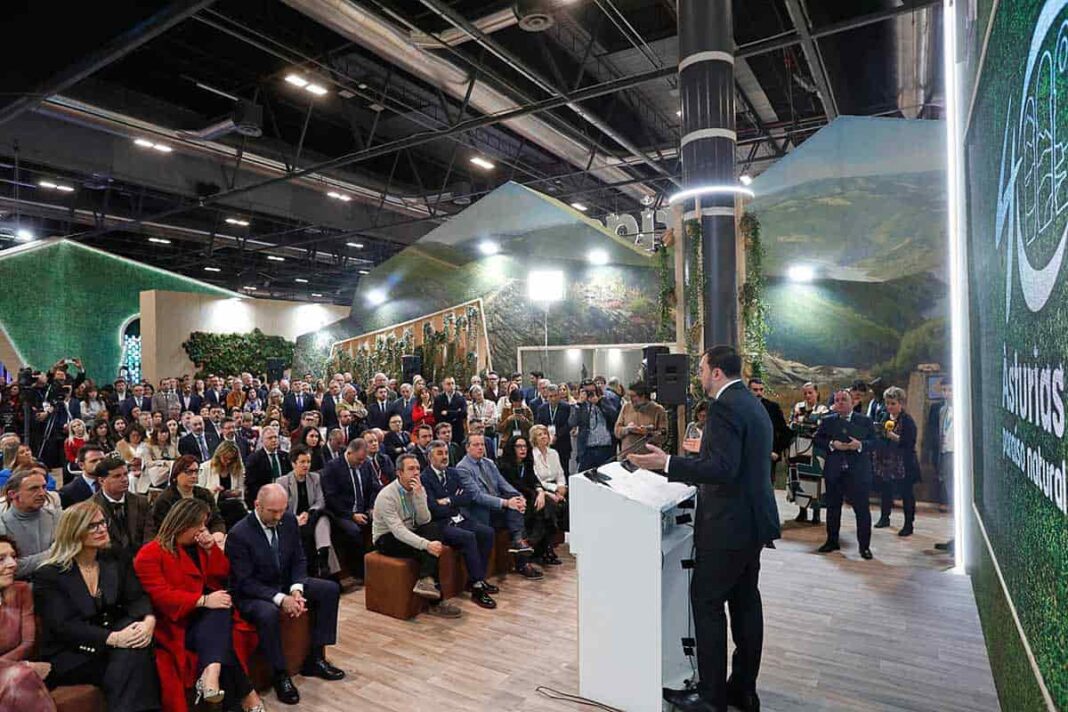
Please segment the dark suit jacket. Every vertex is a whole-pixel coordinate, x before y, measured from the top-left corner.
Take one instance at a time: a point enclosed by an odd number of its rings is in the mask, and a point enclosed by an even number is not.
[[[299,423],[301,414],[306,411],[315,409],[314,399],[312,395],[306,393],[302,395],[302,399],[299,404],[295,395],[291,392],[284,397],[282,407],[282,412],[291,427],[296,427]]]
[[[190,455],[196,458],[199,462],[204,461],[197,441],[193,433],[189,433],[179,438],[178,449],[180,455]],[[220,441],[219,437],[209,425],[205,424],[204,436],[209,452],[209,458],[214,452]]]
[[[226,398],[229,393],[229,389],[221,389],[218,394],[213,390],[209,389],[205,391],[204,400],[211,405],[225,405]]]
[[[276,593],[288,594],[291,586],[296,583],[304,584],[308,580],[306,561],[295,516],[287,511],[277,526],[279,553],[277,560],[271,549],[266,536],[254,512],[249,514],[231,529],[226,539],[225,552],[230,562],[230,576],[232,593],[239,606],[244,601],[261,600],[272,601]]]
[[[252,453],[245,464],[245,497],[247,505],[251,511],[254,506],[255,499],[259,491],[264,485],[272,483],[276,478],[273,473],[267,452],[263,447]],[[280,476],[291,470],[287,455],[277,448],[275,452],[278,458]]]
[[[99,588],[103,601],[103,612],[99,614],[76,564],[64,572],[54,565],[42,566],[33,575],[33,588],[36,613],[40,619],[37,658],[52,663],[54,674],[60,675],[89,662],[106,649],[106,640],[109,634],[124,627],[133,620],[140,620],[152,612],[151,604],[132,568],[128,559],[120,554],[104,554],[99,559]]]
[[[356,475],[360,478],[357,487],[362,483],[362,507],[356,508],[356,493],[347,460],[343,457],[335,460],[325,466],[321,474],[321,483],[328,511],[335,516],[344,520],[350,520],[354,512],[366,513],[374,507],[374,502],[381,487],[368,467],[361,467],[356,470]]]
[[[191,392],[189,395],[179,392],[178,395],[179,403],[183,412],[188,410],[198,415],[199,413],[204,401],[200,395]]]
[[[409,445],[408,451],[410,454],[414,454],[419,462],[422,470],[426,470],[429,466],[428,454],[424,453],[414,442]]]
[[[667,474],[668,479],[698,485],[698,493],[695,527],[695,545],[699,550],[744,549],[780,538],[780,520],[770,479],[770,455],[773,444],[772,426],[766,411],[755,396],[739,381],[731,385],[710,403],[700,451],[696,458],[671,456]]]
[[[554,425],[557,438],[553,446],[560,453],[571,453],[570,428],[569,424],[572,410],[572,406],[568,403],[560,401],[552,419],[551,416],[550,403],[544,403],[535,413],[535,423],[547,426]],[[561,457],[562,461],[566,459]]]
[[[133,408],[138,407],[143,412],[151,413],[151,397],[143,396],[139,399],[130,394],[121,406],[122,413],[125,418],[129,419]]]
[[[125,499],[126,526],[121,530],[113,514],[113,509],[120,506],[109,502],[102,491],[96,493],[92,498],[103,510],[108,521],[108,527],[113,549],[122,548],[131,558],[135,556],[143,545],[154,537],[156,529],[148,497],[131,492],[126,492]]]
[[[928,460],[937,473],[941,457],[941,414],[946,402],[942,401],[930,404],[925,426],[924,449]]]
[[[367,471],[370,477],[379,482],[381,487],[395,479],[395,469],[394,460],[379,451],[373,456],[368,456],[361,468]]]
[[[366,429],[378,428],[388,432],[388,422],[393,413],[393,404],[388,400],[380,403],[376,400],[366,405],[368,414],[365,420],[366,425]]]
[[[80,472],[76,477],[63,486],[59,493],[62,508],[66,509],[76,504],[91,498],[95,494]]]
[[[397,397],[392,404],[392,414],[401,415],[403,424],[402,429],[410,432],[413,426],[412,411],[417,401],[414,397],[410,397],[406,405],[403,398]]]
[[[835,439],[845,442],[849,441],[841,435],[841,416],[834,412],[822,419],[813,439],[813,448],[817,455],[825,455],[823,470],[824,477],[830,485],[843,475],[843,465],[847,467],[850,474],[859,482],[871,482],[872,473],[871,454],[876,446],[875,434],[872,422],[864,416],[853,412],[850,423],[860,431],[861,452],[830,450],[830,442]]]
[[[362,426],[362,420],[360,424],[352,423],[347,426],[338,426],[345,434],[346,445],[354,439],[360,437],[366,428]]]
[[[339,423],[336,408],[336,402],[333,395],[328,392],[323,395],[320,408],[322,416],[322,424],[329,430],[338,427]]]
[[[440,394],[433,400],[434,415],[437,423],[446,422],[451,423],[454,440],[461,440],[465,430],[465,425],[467,418],[467,404],[465,399],[458,391],[454,391],[450,399],[444,392]]]
[[[383,451],[393,462],[399,455],[404,454],[411,442],[410,434],[404,431],[398,432],[388,431],[385,435],[383,446]]]
[[[784,414],[780,405],[774,401],[762,397],[760,400],[768,415],[773,427],[773,448],[774,452],[781,453],[785,451],[789,445],[791,435],[786,423]]]
[[[465,491],[462,486],[460,473],[454,467],[447,467],[445,471],[446,481],[443,486],[432,468],[426,467],[422,472],[420,478],[427,495],[427,503],[431,513],[433,521],[446,521],[461,513],[459,508],[470,506],[474,498],[474,493]],[[446,505],[438,504],[437,499],[449,498],[450,503]]]

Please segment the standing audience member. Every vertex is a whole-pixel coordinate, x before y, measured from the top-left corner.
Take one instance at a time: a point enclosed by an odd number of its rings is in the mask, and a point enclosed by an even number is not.
[[[812,437],[815,433],[821,419],[830,412],[829,408],[821,402],[818,388],[815,383],[807,382],[802,387],[803,400],[795,404],[791,412],[791,421],[789,426],[793,434],[792,441],[788,449],[788,464],[793,465],[799,464],[812,465],[814,456]],[[820,524],[820,501],[813,499],[811,523]],[[798,514],[794,521],[801,522],[808,522],[808,506],[800,506]]]
[[[614,428],[614,435],[621,443],[622,450],[629,450],[640,440],[647,437],[647,441],[659,447],[663,446],[667,433],[667,415],[664,407],[651,399],[649,388],[644,382],[638,381],[629,386],[628,402],[624,404],[617,418]],[[649,452],[647,448],[640,446],[635,451],[639,453]]]
[[[750,378],[748,384],[750,391],[758,398],[768,414],[773,428],[773,450],[771,454],[772,465],[771,478],[774,483],[775,477],[775,466],[780,460],[789,446],[790,434],[781,406],[776,402],[765,397],[766,386],[763,380],[759,378]]]
[[[101,487],[92,499],[104,513],[108,526],[108,531],[112,549],[127,554],[132,558],[146,542],[151,540],[155,530],[150,503],[146,496],[129,491],[129,482],[125,464],[121,459],[114,457],[107,457],[95,464],[96,478]]]
[[[551,383],[546,389],[547,397],[547,402],[543,403],[535,414],[535,423],[546,427],[551,448],[558,454],[558,461],[562,468],[565,477],[570,474],[569,467],[572,452],[571,431],[570,422],[572,407],[564,395],[567,386],[562,387]]]
[[[158,496],[153,506],[153,530],[158,531],[164,519],[172,506],[180,500],[195,498],[205,503],[211,513],[208,520],[208,527],[221,546],[225,540],[225,524],[216,504],[215,496],[208,490],[196,485],[199,474],[199,466],[193,455],[182,455],[173,465],[169,486]]]
[[[881,515],[874,528],[889,528],[895,490],[899,490],[903,505],[904,525],[898,532],[899,536],[906,537],[912,535],[916,507],[914,487],[921,477],[919,463],[915,449],[917,437],[917,427],[913,418],[905,410],[906,395],[903,389],[889,386],[883,393],[883,401],[888,419],[876,426],[881,436],[873,453],[874,474],[881,493]]]
[[[393,402],[393,412],[402,417],[402,429],[411,433],[413,426],[413,420],[412,413],[417,401],[414,396],[412,384],[404,383],[399,386],[399,397]]]
[[[97,503],[88,500],[64,511],[57,526],[55,541],[46,559],[34,575],[33,584],[36,609],[41,621],[39,657],[53,666],[46,682],[50,688],[63,685],[91,684],[102,688],[110,711],[147,712],[161,709],[159,684],[153,661],[152,643],[156,622],[151,605],[127,558],[109,554],[110,542],[106,518]]]
[[[421,425],[435,426],[435,418],[433,400],[429,389],[422,383],[418,383],[414,388],[414,399],[415,403],[412,407],[412,426],[413,432]]]
[[[434,401],[434,413],[437,423],[447,422],[451,425],[453,435],[459,439],[463,439],[467,417],[467,404],[464,398],[455,388],[455,378],[447,377],[442,381],[443,391]]]
[[[942,382],[943,401],[931,405],[926,428],[925,444],[928,449],[930,461],[935,470],[939,485],[939,492],[943,506],[949,508],[954,506],[953,484],[954,480],[954,417],[952,384],[948,378],[944,378]],[[954,552],[954,540],[936,543],[934,548],[950,553]]]
[[[508,396],[509,402],[507,406],[501,410],[498,429],[501,438],[503,442],[516,437],[528,437],[530,428],[534,423],[534,418],[532,410],[522,399],[521,392],[515,388]]]
[[[45,487],[45,469],[37,464],[31,468],[15,470],[4,487],[11,506],[0,515],[0,536],[7,536],[15,542],[20,554],[16,575],[19,580],[27,580],[47,557],[54,538],[60,515],[59,511],[45,506],[48,497]]]
[[[613,430],[619,412],[605,396],[602,388],[593,382],[584,382],[579,392],[579,403],[572,411],[570,427],[578,427],[578,465],[580,472],[602,465],[612,459],[614,453],[613,438]]]
[[[471,387],[467,418],[469,431],[473,425],[480,427],[482,432],[486,439],[487,451],[491,453],[496,453],[497,443],[497,423],[498,419],[495,401],[486,398],[481,386],[476,385]]]
[[[270,483],[258,490],[253,511],[233,528],[227,538],[225,550],[231,565],[231,587],[235,603],[243,618],[255,627],[259,635],[259,647],[273,669],[275,694],[283,704],[298,704],[300,694],[288,673],[282,649],[279,614],[294,617],[313,614],[310,652],[301,669],[301,674],[329,680],[341,680],[346,674],[328,662],[325,656],[325,647],[336,643],[339,590],[337,583],[308,576],[305,558],[296,517],[289,512],[286,491],[276,483]]]
[[[44,681],[52,667],[46,662],[28,662],[36,644],[36,627],[32,590],[28,583],[15,581],[18,552],[11,538],[0,536],[0,709],[24,712],[55,712],[56,707]]]

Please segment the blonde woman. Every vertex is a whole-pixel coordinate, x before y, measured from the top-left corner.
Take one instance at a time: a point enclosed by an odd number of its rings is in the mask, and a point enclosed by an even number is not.
[[[86,425],[84,421],[80,419],[74,419],[69,423],[68,434],[64,444],[64,452],[68,463],[74,464],[77,459],[77,454],[80,449],[86,442],[88,435]]]
[[[110,540],[104,512],[94,501],[88,499],[62,512],[56,527],[54,541],[46,559],[34,574],[33,589],[36,611],[40,619],[37,658],[53,666],[46,683],[51,687],[75,684],[91,684],[102,688],[109,710],[149,711],[161,709],[159,686],[151,645],[156,623],[150,602],[127,559],[109,554]]]
[[[237,498],[242,498],[244,491],[244,468],[238,447],[234,442],[227,440],[222,440],[216,449],[211,459],[206,461],[200,465],[198,476],[197,485],[211,492],[219,503],[226,499]]]
[[[533,446],[533,459],[534,471],[541,483],[548,496],[557,501],[562,501],[567,494],[567,482],[558,453],[555,449],[550,447],[550,435],[547,426],[538,424],[530,428],[530,436]]]

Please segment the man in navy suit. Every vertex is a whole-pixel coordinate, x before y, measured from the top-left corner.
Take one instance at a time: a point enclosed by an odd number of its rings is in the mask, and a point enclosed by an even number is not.
[[[824,455],[823,473],[826,486],[827,518],[827,540],[817,551],[824,553],[840,549],[839,535],[843,497],[847,497],[852,504],[856,518],[858,544],[862,558],[870,560],[873,556],[870,547],[872,525],[869,504],[869,495],[872,485],[872,473],[871,454],[876,444],[874,428],[871,419],[854,411],[852,395],[847,389],[834,393],[833,413],[822,420],[812,442],[817,456]]]
[[[758,584],[761,554],[766,544],[780,536],[779,516],[770,477],[773,427],[765,409],[741,382],[741,357],[730,346],[715,346],[706,351],[700,362],[700,379],[706,394],[712,398],[701,442],[687,442],[687,450],[699,452],[695,458],[669,456],[652,444],[647,445],[648,454],[629,454],[630,461],[646,469],[663,471],[669,480],[696,485],[699,489],[694,524],[695,562],[690,590],[696,637],[699,681],[695,691],[665,689],[664,698],[682,712],[709,712],[728,709],[728,704],[746,711],[760,710],[756,684],[763,644],[763,614]],[[727,658],[725,605],[729,606],[731,630],[735,645],[730,680],[726,677]]]
[[[212,430],[206,431],[203,416],[195,415],[190,418],[190,425],[191,431],[184,436],[180,438],[178,445],[179,455],[191,455],[196,458],[199,463],[210,459],[219,443],[219,439]]]
[[[97,464],[106,458],[103,448],[96,444],[86,444],[79,449],[76,458],[76,462],[81,471],[69,473],[75,476],[68,480],[59,493],[61,505],[64,509],[91,498],[99,489],[99,483],[95,472]]]
[[[321,484],[327,509],[333,523],[335,535],[343,537],[344,541],[334,540],[336,551],[360,552],[363,547],[362,531],[366,526],[370,528],[375,498],[382,487],[369,468],[363,467],[367,457],[367,444],[363,438],[356,438],[349,443],[343,456],[332,461],[323,468],[321,475]],[[362,557],[353,557],[354,561],[362,562]]]
[[[475,603],[483,608],[494,609],[497,605],[491,594],[500,592],[498,588],[484,581],[494,541],[494,528],[464,517],[459,508],[470,506],[474,499],[474,493],[463,489],[459,472],[448,465],[449,455],[447,443],[437,440],[430,443],[430,466],[423,470],[420,477],[427,496],[427,502],[433,521],[442,527],[442,541],[460,552],[464,558],[468,575],[467,587]]]
[[[399,385],[399,397],[392,402],[393,413],[401,416],[403,422],[402,429],[407,432],[411,432],[413,425],[412,414],[412,410],[415,404],[412,386],[407,383]]]
[[[324,427],[329,431],[338,427],[339,423],[336,406],[340,399],[340,383],[336,380],[331,380],[328,392],[323,395],[320,410],[322,415]]]
[[[539,381],[544,378],[544,374],[539,371],[531,371],[530,374],[531,386],[526,388],[521,389],[525,402],[529,405],[534,399],[538,397],[539,391]]]
[[[304,384],[300,381],[294,381],[292,391],[284,397],[282,408],[282,412],[291,427],[295,427],[300,421],[301,415],[307,410],[314,410],[315,406],[314,399],[309,395],[304,393]]]
[[[187,381],[177,395],[181,412],[189,411],[195,413],[199,413],[203,403],[203,398],[199,395],[193,392],[191,386]]]
[[[214,376],[209,378],[208,388],[205,392],[203,402],[212,405],[225,405],[225,401],[229,391],[223,387],[221,378]],[[199,412],[197,409],[192,412]]]
[[[151,413],[151,398],[144,395],[144,388],[142,384],[137,384],[133,386],[133,393],[125,400],[121,406],[123,415],[129,420],[134,407],[139,408],[142,413]]]
[[[560,400],[559,387],[551,383],[546,390],[548,401],[542,404],[535,413],[535,423],[544,425],[549,429],[552,448],[558,452],[560,460],[565,476],[569,475],[569,463],[571,455],[571,437],[569,424],[572,410],[571,405]]]
[[[368,429],[378,428],[384,431],[388,431],[389,427],[389,420],[393,413],[392,403],[388,400],[388,388],[384,385],[375,386],[373,393],[375,398],[367,406],[368,414],[366,420],[366,425]]]
[[[259,636],[259,647],[273,668],[275,693],[284,704],[297,704],[301,696],[286,670],[286,663],[282,650],[279,617],[285,615],[295,618],[310,612],[314,614],[311,637],[311,651],[301,670],[301,674],[329,680],[341,680],[346,674],[325,659],[325,646],[335,644],[340,590],[335,582],[309,577],[297,520],[287,509],[288,496],[284,488],[274,483],[262,487],[256,498],[254,510],[231,529],[227,537],[225,551],[231,566],[231,584],[234,603],[245,619],[255,627]]]
[[[448,423],[452,426],[452,434],[457,440],[462,441],[464,437],[467,418],[467,403],[463,396],[455,390],[455,379],[448,377],[443,380],[443,391],[435,399],[433,404],[434,412],[437,424]]]

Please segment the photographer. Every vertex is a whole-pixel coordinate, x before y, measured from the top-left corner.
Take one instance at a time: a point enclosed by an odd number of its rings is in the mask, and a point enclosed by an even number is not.
[[[619,412],[604,395],[602,388],[590,380],[586,380],[580,385],[578,405],[572,409],[569,427],[578,427],[578,467],[580,471],[599,466],[611,460],[614,454],[612,435]]]
[[[70,410],[73,403],[68,394],[85,380],[85,373],[80,359],[72,358],[64,358],[56,362],[46,374],[37,373],[37,383],[32,390],[36,395],[31,405],[36,426],[31,433],[39,459],[43,461],[50,470],[61,469],[65,461],[63,447],[69,422],[77,415]],[[71,381],[68,377],[68,369],[71,364],[77,368],[79,374]]]

